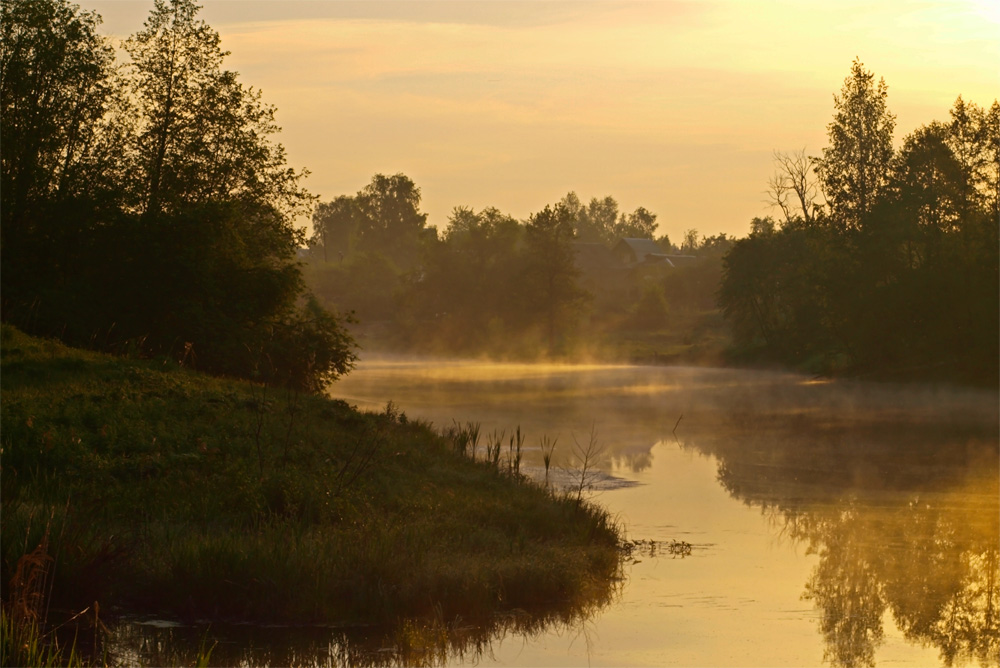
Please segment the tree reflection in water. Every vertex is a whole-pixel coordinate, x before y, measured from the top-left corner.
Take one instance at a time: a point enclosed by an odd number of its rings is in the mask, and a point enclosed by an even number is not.
[[[1000,511],[998,499],[998,442],[995,425],[986,425],[977,433],[952,429],[953,425],[829,424],[819,425],[787,418],[750,420],[739,418],[738,438],[701,438],[695,447],[718,458],[718,481],[736,498],[761,509],[780,523],[783,531],[820,558],[804,589],[803,598],[813,601],[820,615],[819,624],[826,643],[824,660],[834,666],[873,666],[884,638],[883,619],[887,611],[909,641],[936,646],[945,666],[974,662],[984,665],[1000,665],[1000,587]]]
[[[618,577],[603,583],[596,583],[590,600],[574,604],[556,602],[549,609],[530,612],[515,609],[484,622],[458,619],[447,622],[439,618],[407,619],[392,627],[363,626],[339,629],[319,626],[260,626],[249,624],[184,624],[157,622],[123,621],[112,625],[103,641],[102,648],[110,665],[195,665],[205,650],[211,648],[210,665],[235,666],[357,666],[361,667],[406,666],[439,666],[451,663],[480,663],[480,659],[492,657],[495,648],[507,640],[518,642],[547,633],[587,634],[587,625],[592,617],[620,596],[623,578]]]

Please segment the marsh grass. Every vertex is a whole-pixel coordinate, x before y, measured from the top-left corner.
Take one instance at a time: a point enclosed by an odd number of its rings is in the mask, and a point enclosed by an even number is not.
[[[573,461],[568,471],[573,483],[571,490],[577,504],[582,504],[585,492],[592,490],[600,475],[598,467],[607,458],[607,447],[597,439],[596,426],[592,426],[587,440],[582,443],[573,434],[573,445],[572,449]]]
[[[547,490],[549,487],[549,475],[551,464],[558,438],[553,438],[547,435],[543,435],[540,440],[540,447],[542,454],[545,473],[544,483]]]
[[[0,607],[0,666],[85,666],[83,658],[77,651],[75,640],[68,650],[60,646],[58,638],[51,629],[46,628],[51,577],[54,559],[48,552],[50,527],[46,525],[45,532],[38,545],[18,558],[14,573],[5,589],[5,598]]]
[[[503,609],[567,610],[607,596],[620,574],[619,529],[601,509],[551,492],[518,476],[523,434],[507,439],[508,466],[500,466],[502,433],[487,438],[487,462],[475,458],[481,431],[470,423],[461,446],[389,405],[379,413],[361,413],[339,400],[305,395],[295,399],[294,430],[273,394],[265,400],[262,387],[203,376],[171,363],[120,359],[70,349],[2,327],[2,396],[0,578],[9,583],[21,559],[42,540],[46,517],[53,528],[47,553],[54,556],[48,583],[52,604],[77,611],[100,600],[101,607],[201,619],[369,624],[439,614],[445,619],[487,620]]]

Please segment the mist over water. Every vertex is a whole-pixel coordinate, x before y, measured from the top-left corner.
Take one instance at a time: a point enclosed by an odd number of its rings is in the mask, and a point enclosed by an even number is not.
[[[445,428],[455,422],[478,421],[486,433],[519,427],[527,434],[524,470],[542,479],[540,438],[558,438],[552,468],[572,484],[574,443],[586,443],[593,431],[606,453],[592,495],[621,519],[632,539],[693,544],[690,556],[641,556],[630,567],[621,600],[583,626],[572,640],[560,634],[500,642],[493,656],[499,664],[537,664],[808,665],[996,665],[1000,660],[998,527],[998,397],[992,390],[818,380],[789,373],[697,368],[602,365],[501,364],[383,357],[364,360],[359,371],[334,387],[332,394],[362,408],[380,409],[390,399],[409,416]]]
[[[588,479],[587,497],[607,508],[639,545],[627,560],[618,592],[576,615],[539,617],[515,610],[486,627],[410,622],[395,630],[369,628],[212,626],[213,662],[231,665],[450,665],[911,666],[1000,665],[1000,453],[998,393],[986,390],[819,380],[788,373],[696,368],[613,365],[507,364],[457,360],[370,357],[329,393],[363,409],[383,410],[389,401],[409,418],[432,422],[437,429],[478,421],[484,440],[520,428],[527,438],[521,471],[543,482],[542,438],[556,439],[549,483],[570,488],[579,483],[579,451],[593,439],[599,444],[598,474]],[[120,643],[148,659],[193,657],[205,629],[184,627],[162,628],[147,623],[119,626]]]

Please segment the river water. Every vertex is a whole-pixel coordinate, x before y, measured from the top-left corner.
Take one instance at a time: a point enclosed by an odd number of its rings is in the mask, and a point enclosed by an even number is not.
[[[791,374],[672,367],[521,365],[381,359],[365,362],[332,392],[361,408],[379,409],[391,400],[408,415],[445,427],[456,421],[478,421],[485,433],[519,427],[527,434],[526,470],[544,478],[539,442],[543,435],[557,440],[551,474],[575,480],[574,450],[586,447],[593,436],[606,455],[591,496],[620,519],[631,539],[691,543],[690,556],[637,554],[618,601],[578,626],[496,640],[482,663],[504,665],[997,665],[1000,661],[1000,511],[998,507],[998,408],[997,392],[818,381]]]
[[[542,437],[556,441],[549,477],[553,484],[579,485],[580,455],[593,442],[600,474],[587,480],[587,494],[624,524],[629,538],[644,543],[625,566],[625,580],[615,601],[585,619],[526,632],[502,631],[473,651],[442,647],[433,659],[451,664],[542,666],[572,665],[795,666],[881,665],[885,666],[1000,665],[1000,516],[998,484],[998,392],[817,380],[786,373],[668,367],[512,364],[383,358],[369,359],[332,388],[331,394],[363,409],[380,410],[390,401],[409,418],[424,420],[441,429],[457,423],[479,422],[483,436],[520,427],[527,436],[523,471],[543,481]],[[317,663],[337,662],[336,643],[313,636],[299,655]],[[265,640],[258,629],[255,642],[273,647],[295,641],[283,630]],[[287,648],[248,663],[297,655]],[[670,550],[682,542],[691,550]]]

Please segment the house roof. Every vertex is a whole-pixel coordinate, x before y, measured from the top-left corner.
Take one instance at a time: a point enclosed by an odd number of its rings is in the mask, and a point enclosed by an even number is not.
[[[614,251],[617,255],[628,257],[631,263],[638,263],[650,260],[656,261],[666,254],[663,251],[653,240],[641,238],[622,238],[615,247]]]
[[[672,266],[676,267],[681,266],[686,266],[691,264],[698,260],[698,256],[688,255],[664,255],[664,260]]]

